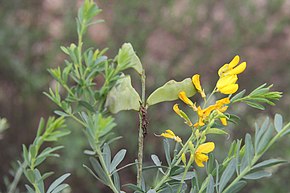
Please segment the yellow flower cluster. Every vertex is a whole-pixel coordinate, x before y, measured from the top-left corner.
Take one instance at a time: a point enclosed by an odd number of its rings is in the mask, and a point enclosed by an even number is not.
[[[237,75],[243,72],[246,68],[246,62],[242,62],[240,65],[240,58],[238,55],[233,58],[229,64],[224,64],[218,71],[219,79],[216,84],[215,88],[208,99],[204,90],[201,85],[200,78],[200,74],[195,74],[192,78],[192,82],[197,91],[205,101],[205,106],[212,94],[218,92],[229,95],[235,93],[238,89],[238,83],[237,85],[238,76]],[[230,102],[229,96],[216,101],[215,103],[207,107],[195,106],[197,105],[189,99],[184,91],[181,91],[178,96],[180,100],[181,100],[190,107],[197,113],[197,121],[194,125],[186,114],[181,110],[179,108],[178,104],[173,105],[173,109],[177,115],[183,118],[188,126],[192,127],[199,129],[210,121],[210,117],[213,112],[215,112],[214,119],[219,118],[222,124],[226,126],[227,124],[227,119],[223,113],[228,109],[228,105]],[[210,153],[214,150],[215,146],[213,142],[209,142],[201,144],[195,149],[191,141],[189,143],[189,147],[191,154],[190,160],[194,160],[199,167],[204,167],[203,162],[207,162],[209,158],[206,154]],[[166,130],[166,132],[160,135],[166,138],[172,139],[179,143],[183,143],[180,137],[176,136],[172,130]],[[182,162],[186,165],[186,158],[185,153],[182,153],[181,158]]]

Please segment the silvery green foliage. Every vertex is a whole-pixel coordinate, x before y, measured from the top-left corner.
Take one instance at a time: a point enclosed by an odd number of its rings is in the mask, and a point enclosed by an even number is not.
[[[36,168],[48,158],[51,157],[59,157],[59,155],[55,152],[64,146],[47,147],[42,150],[42,145],[46,142],[51,142],[59,140],[62,137],[69,134],[71,132],[63,128],[65,127],[64,122],[64,118],[62,117],[55,119],[54,117],[50,117],[45,124],[45,120],[41,118],[37,132],[36,138],[35,138],[33,143],[27,147],[23,144],[23,162],[18,162],[21,168],[30,185],[25,185],[29,193],[58,193],[68,187],[68,184],[61,183],[71,174],[65,174],[54,181],[49,187],[47,191],[45,191],[44,180],[53,174],[53,172],[47,172],[43,174]]]

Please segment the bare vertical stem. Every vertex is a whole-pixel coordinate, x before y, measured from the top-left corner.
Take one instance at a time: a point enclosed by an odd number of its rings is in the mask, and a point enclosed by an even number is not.
[[[137,176],[137,186],[140,187],[141,187],[142,176],[143,154],[144,139],[143,130],[143,112],[144,111],[140,110],[139,115],[139,127],[138,144],[138,159]],[[143,69],[141,77],[141,89],[142,94],[141,99],[142,101],[141,108],[146,108],[145,100],[145,83],[146,75],[145,77],[145,72]]]

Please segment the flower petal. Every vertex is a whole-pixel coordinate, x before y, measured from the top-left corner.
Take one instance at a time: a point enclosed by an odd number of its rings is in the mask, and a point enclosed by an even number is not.
[[[196,151],[196,153],[209,153],[213,151],[215,147],[215,144],[212,142],[208,142],[203,144],[202,144],[199,146],[198,147]]]
[[[220,89],[218,89],[221,93],[226,94],[231,94],[235,93],[238,89],[238,84],[233,84],[229,85]]]
[[[225,72],[229,70],[229,64],[225,64],[218,70],[218,74],[221,78]]]
[[[225,118],[220,118],[221,123],[225,126],[227,126],[227,119]]]
[[[185,103],[188,105],[193,106],[193,102],[187,97],[185,92],[183,91],[182,90],[179,94],[179,98]]]
[[[231,69],[235,67],[239,62],[240,61],[240,57],[237,55],[236,55],[229,64],[229,69]]]
[[[230,75],[236,75],[242,73],[246,68],[246,62],[244,62],[242,63],[228,72]]]
[[[169,135],[175,136],[174,132],[168,129],[167,131],[166,129],[166,133],[171,134]]]
[[[180,117],[181,115],[181,114],[178,104],[175,104],[173,107],[173,109],[177,115],[178,114]]]
[[[167,138],[172,139],[175,137],[168,133],[162,133],[160,136]]]
[[[237,75],[228,75],[230,76],[225,76],[220,78],[217,82],[216,86],[218,89],[218,90],[222,89],[222,88],[232,84],[235,84],[238,79]]]
[[[195,74],[192,78],[192,81],[196,89],[200,92],[202,91],[202,88],[200,82],[200,75],[199,74]]]
[[[200,153],[195,153],[195,160],[196,164],[200,167],[204,167],[204,166],[203,162],[207,162],[209,158],[208,157],[207,155]]]

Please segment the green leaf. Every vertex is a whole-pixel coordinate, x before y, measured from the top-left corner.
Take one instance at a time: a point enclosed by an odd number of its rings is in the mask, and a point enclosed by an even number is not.
[[[123,185],[123,186],[135,191],[139,192],[144,193],[144,191],[136,185],[131,183],[130,183]]]
[[[53,191],[55,189],[67,178],[72,174],[68,173],[66,174],[65,174],[55,180],[49,187],[47,191],[47,193],[49,193]]]
[[[165,154],[166,160],[169,166],[171,165],[171,161],[170,148],[170,144],[168,139],[164,139],[163,141],[163,145]]]
[[[210,176],[207,176],[207,177],[203,182],[200,188],[199,192],[202,192],[206,189],[209,182]]]
[[[63,192],[61,191],[68,187],[70,186],[67,184],[62,184],[60,185],[51,192],[54,193],[58,193]]]
[[[247,133],[246,135],[245,142],[245,147],[246,147],[244,156],[242,160],[240,168],[240,172],[241,172],[249,165],[250,165],[254,156],[254,148],[252,144],[251,135]]]
[[[132,110],[139,111],[140,107],[140,102],[141,100],[139,95],[136,91],[132,86],[131,84],[131,80],[130,76],[123,76],[117,81],[116,85],[112,88],[108,94],[105,106],[110,110],[110,112],[115,114],[123,110]]]
[[[211,174],[209,177],[209,182],[207,186],[206,193],[214,193],[214,180]]]
[[[278,133],[282,130],[283,124],[283,117],[279,114],[275,114],[274,123],[275,128]]]
[[[29,185],[25,185],[25,186],[28,191],[28,193],[35,193],[35,192]]]
[[[233,103],[237,100],[243,97],[246,91],[245,89],[243,90],[231,98],[231,102]]]
[[[269,143],[269,142],[272,138],[273,134],[273,131],[274,129],[272,125],[269,125],[268,129],[266,131],[259,142],[257,148],[257,153],[261,153],[264,149]]]
[[[157,192],[153,189],[150,189],[146,192],[149,193],[155,193]]]
[[[120,192],[120,180],[118,172],[116,172],[113,174],[113,178],[114,184],[117,190]]]
[[[166,183],[166,187],[162,188],[163,189],[158,190],[158,193],[176,193],[178,190],[181,184],[182,183],[178,183],[172,184]],[[186,192],[184,191],[188,188],[187,187],[186,183],[183,183],[182,186],[182,188],[180,192]]]
[[[60,116],[66,117],[69,116],[67,113],[61,111],[55,110],[54,113]]]
[[[287,163],[287,162],[286,160],[272,159],[268,159],[270,160],[266,160],[261,162],[257,164],[253,167],[252,166],[252,170],[261,169],[266,167],[270,167],[270,166],[279,164],[283,163]]]
[[[150,106],[161,102],[177,100],[179,92],[184,91],[186,92],[187,96],[188,97],[189,97],[193,96],[196,92],[195,86],[194,88],[191,78],[187,78],[180,82],[176,82],[175,80],[171,80],[167,82],[167,83],[157,89],[148,97],[147,101],[147,105]]]
[[[98,160],[92,157],[89,158],[89,159],[94,170],[97,174],[98,176],[105,185],[107,185],[109,182],[108,177],[106,173],[103,169],[99,162],[98,161]]]
[[[190,180],[191,179],[195,176],[195,172],[187,172],[185,177],[184,180]],[[175,176],[170,177],[175,180],[181,181],[183,177],[183,173],[181,173]]]
[[[45,125],[45,123],[44,118],[41,117],[37,131],[37,137],[39,137],[42,133],[44,129]]]
[[[212,134],[223,135],[227,135],[229,134],[225,131],[221,129],[215,128],[211,128],[207,130],[206,133],[207,134]]]
[[[237,193],[238,192],[247,184],[246,181],[240,181],[235,184],[224,193]]]
[[[267,128],[269,127],[269,117],[267,117],[262,124],[261,128],[259,128],[256,124],[255,133],[255,150],[257,151],[258,144],[260,141]]]
[[[98,177],[88,166],[84,165],[83,166],[92,176],[93,174],[93,178],[94,177],[98,180],[104,184],[106,184],[103,180]]]
[[[243,177],[245,179],[251,180],[255,180],[265,177],[270,177],[272,174],[270,172],[262,171],[256,171],[258,172],[251,173]]]
[[[235,171],[236,167],[236,159],[234,159],[236,158],[232,159],[224,171],[220,179],[219,186],[219,192],[223,192],[222,191],[225,187],[233,175]]]
[[[114,157],[111,164],[110,165],[110,173],[112,173],[121,162],[124,158],[126,153],[126,150],[125,149],[121,149]]]
[[[103,155],[104,159],[107,169],[111,168],[110,167],[111,161],[111,151],[109,146],[106,142],[103,147]]]
[[[134,69],[141,75],[143,71],[143,68],[139,58],[138,57],[135,52],[131,44],[129,43],[124,43],[119,51],[118,56],[117,55],[118,59],[117,58],[118,65],[123,66],[125,67],[121,67],[122,70],[126,68],[130,67]]]
[[[94,107],[89,104],[88,102],[84,101],[80,100],[82,101],[79,101],[79,104],[84,107],[88,110],[92,112],[96,112],[95,111]]]
[[[157,155],[153,154],[152,153],[151,158],[152,160],[156,166],[161,166],[161,162],[158,157]]]

